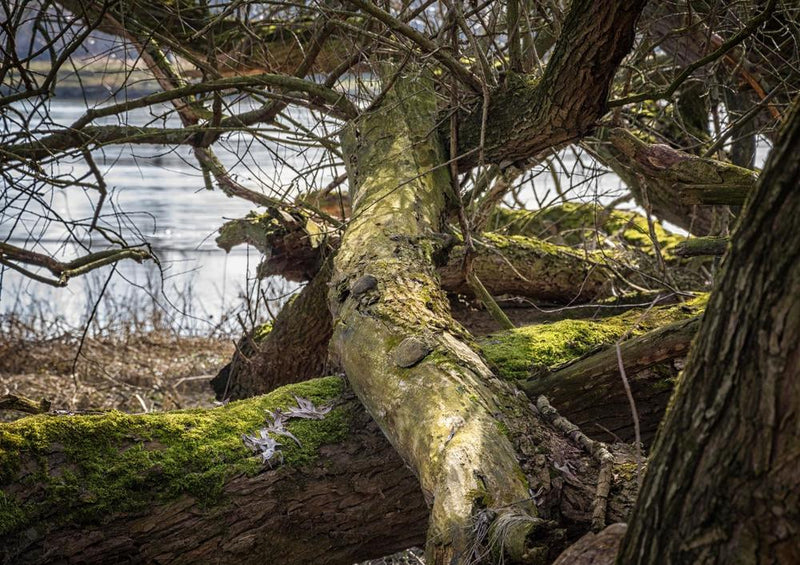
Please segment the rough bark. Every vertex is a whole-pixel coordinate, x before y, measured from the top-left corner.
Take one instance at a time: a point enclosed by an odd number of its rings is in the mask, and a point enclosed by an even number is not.
[[[240,341],[230,363],[223,368],[211,382],[217,400],[242,399],[269,392],[283,385],[303,381],[330,373],[331,366],[328,360],[328,346],[332,333],[332,322],[327,302],[328,288],[331,271],[331,261],[326,261],[322,268],[306,286],[289,302],[281,309],[269,331],[264,336],[251,334],[244,336]]]
[[[2,465],[0,505],[0,562],[9,565],[57,563],[287,563],[347,563],[379,557],[424,541],[427,508],[417,482],[341,379],[329,378],[213,410],[134,416],[113,413],[99,416],[36,416],[5,425],[0,434],[0,449]],[[262,466],[243,445],[240,436],[263,425],[265,411],[289,405],[292,393],[337,407],[320,422],[302,421],[301,425],[330,426],[327,445],[303,446],[314,450],[295,462],[292,439],[282,438],[287,463]],[[163,459],[140,457],[142,453],[166,454]],[[305,442],[302,430],[291,430]]]
[[[426,553],[430,563],[467,562],[476,541],[475,522],[487,496],[493,507],[532,517],[537,516],[535,505],[529,500],[528,487],[508,437],[501,432],[494,414],[498,411],[498,398],[486,381],[493,378],[485,363],[469,348],[465,331],[452,320],[433,267],[431,237],[440,231],[450,181],[440,142],[435,134],[436,102],[432,82],[417,69],[397,77],[380,110],[366,115],[347,129],[343,141],[354,211],[335,260],[330,302],[335,321],[332,346],[359,398],[406,462],[419,477],[423,493],[432,506]],[[512,525],[507,534],[519,560],[531,520]]]
[[[780,564],[800,562],[800,477],[797,447],[800,443],[800,294],[800,232],[796,229],[800,210],[800,100],[796,102],[735,235],[686,368],[654,448],[654,454],[617,563],[703,563]]]
[[[590,255],[564,247],[549,244],[533,238],[484,234],[479,240],[478,251],[472,258],[472,270],[490,293],[496,296],[507,295],[557,303],[581,303],[610,294],[610,279],[614,276],[600,262]],[[442,286],[446,291],[469,296],[473,293],[463,275],[464,247],[459,245],[449,254],[447,263],[438,268]]]
[[[562,415],[577,425],[589,436],[604,441],[634,441],[635,435],[630,405],[624,388],[617,355],[616,346],[612,345],[556,368],[551,373],[520,382],[519,387],[532,399],[544,393]],[[621,358],[637,409],[642,441],[648,446],[657,430],[672,392],[674,382],[683,366],[689,347],[697,332],[699,319],[694,318],[671,324],[624,342],[620,346]]]
[[[673,248],[673,252],[676,256],[686,258],[700,256],[722,256],[728,250],[729,238],[725,237],[701,237],[697,238],[688,239],[679,243]]]
[[[636,22],[646,2],[642,0],[629,1],[615,0],[596,2],[589,0],[574,0],[549,63],[540,79],[532,75],[510,75],[505,87],[493,94],[489,103],[487,124],[484,129],[483,109],[479,107],[459,121],[458,142],[461,169],[473,166],[481,160],[506,166],[514,163],[525,164],[546,149],[561,147],[580,138],[593,129],[597,120],[605,113],[609,88],[618,66],[633,44]],[[482,133],[486,142],[478,152]]]

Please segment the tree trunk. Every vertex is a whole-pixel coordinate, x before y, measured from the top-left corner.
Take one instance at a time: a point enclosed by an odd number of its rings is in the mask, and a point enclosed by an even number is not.
[[[431,564],[469,561],[475,545],[481,542],[476,530],[479,511],[488,506],[527,517],[511,525],[506,533],[509,546],[518,560],[537,510],[528,493],[528,484],[516,458],[514,448],[495,416],[504,398],[489,386],[493,374],[469,346],[467,334],[451,317],[433,265],[433,245],[441,227],[450,180],[441,145],[436,135],[437,111],[433,83],[419,69],[397,76],[380,109],[365,116],[346,130],[343,142],[354,211],[335,260],[330,300],[334,319],[333,347],[357,395],[400,454],[418,476],[424,495],[432,506],[426,555]]]
[[[618,560],[618,564],[689,563],[787,564],[800,562],[800,468],[797,449],[800,444],[800,235],[796,224],[800,213],[800,104],[797,100],[762,175],[756,192],[746,209],[703,320],[703,324],[659,436],[639,500]]]
[[[437,117],[435,93],[431,82],[423,73],[406,69],[395,80],[380,109],[364,116],[346,130],[343,141],[354,211],[334,262],[330,301],[334,317],[333,348],[357,395],[402,457],[418,476],[423,493],[432,506],[426,545],[430,565],[506,558],[506,562],[548,563],[565,535],[546,520],[558,520],[553,501],[561,498],[559,481],[552,481],[548,460],[584,449],[585,465],[598,468],[602,446],[568,438],[573,436],[549,424],[551,414],[535,410],[494,375],[471,346],[471,338],[450,316],[446,298],[440,287],[432,260],[451,183],[435,130]],[[605,496],[601,489],[595,506],[602,522]]]
[[[245,335],[240,341],[230,363],[223,368],[211,382],[217,400],[233,400],[247,398],[272,391],[281,386],[322,376],[331,372],[328,360],[328,346],[332,332],[331,318],[327,303],[328,285],[331,273],[331,262],[329,259],[306,286],[289,302],[285,304],[277,316],[271,329],[265,336]]]

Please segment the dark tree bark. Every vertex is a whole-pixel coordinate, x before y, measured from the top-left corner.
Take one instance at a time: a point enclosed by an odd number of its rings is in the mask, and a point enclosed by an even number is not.
[[[331,270],[331,261],[325,261],[321,269],[303,289],[288,303],[283,307],[275,319],[273,326],[267,335],[259,339],[252,335],[246,335],[240,341],[230,363],[221,370],[211,383],[218,400],[242,399],[269,392],[281,386],[329,374],[332,368],[328,358],[328,346],[332,333],[332,322],[327,302]]]
[[[239,433],[250,433],[263,423],[264,410],[283,406],[290,392],[306,397],[317,385],[312,381],[275,398],[259,397],[213,410],[134,416],[42,416],[20,420],[0,433],[2,495],[0,499],[0,561],[5,565],[68,563],[280,563],[284,564],[349,563],[382,556],[424,542],[428,510],[416,480],[350,391],[318,399],[336,407],[338,423],[314,422],[314,426],[340,426],[341,440],[318,447],[310,463],[282,465],[276,455],[272,464],[260,466],[243,446]],[[128,451],[167,453],[166,459],[132,464]],[[219,471],[221,484],[208,483],[217,492],[211,496],[191,485]],[[182,472],[166,467],[173,451],[185,451]],[[232,455],[222,456],[224,446],[234,446]],[[116,485],[113,493],[103,484],[105,479]],[[114,437],[116,426],[124,426],[125,432]],[[194,430],[202,430],[202,437],[192,437]],[[91,446],[103,446],[99,455]]]
[[[747,206],[706,313],[699,334],[659,436],[639,500],[617,562],[621,564],[694,563],[788,564],[800,562],[800,466],[798,462],[800,439],[800,232],[796,227],[800,211],[800,101],[796,102],[759,182],[757,192]]]
[[[483,112],[481,106],[459,122],[458,139],[459,153],[464,155],[459,162],[459,169],[477,164],[482,153],[486,161],[505,166],[516,163],[524,164],[548,149],[557,149],[584,136],[595,127],[596,120],[604,114],[610,86],[619,64],[632,47],[635,34],[635,25],[646,0],[595,2],[591,0],[576,0],[571,3],[570,10],[548,66],[540,80],[528,75],[510,75],[506,86],[493,94],[489,104],[483,151],[475,151],[480,145]],[[445,139],[450,134],[443,131]]]

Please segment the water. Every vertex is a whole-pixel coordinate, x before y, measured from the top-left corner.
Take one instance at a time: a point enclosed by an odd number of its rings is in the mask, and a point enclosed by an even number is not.
[[[29,279],[12,270],[4,269],[0,289],[0,313],[37,314],[41,317],[60,318],[75,326],[87,319],[108,276],[112,276],[105,292],[111,303],[156,306],[163,315],[200,328],[212,326],[241,302],[240,296],[253,291],[252,275],[261,257],[257,251],[238,246],[228,255],[213,242],[224,220],[241,217],[256,207],[246,201],[227,197],[219,190],[206,190],[201,173],[188,147],[173,148],[143,145],[121,145],[92,152],[110,191],[104,207],[101,224],[122,234],[129,243],[149,242],[161,265],[126,261],[71,280],[66,288],[53,288]],[[69,233],[61,223],[42,221],[46,203],[52,214],[68,220],[90,221],[100,194],[77,187],[51,189],[44,193],[41,202],[22,197],[12,182],[4,181],[3,211],[0,220],[0,240],[35,251],[51,253],[64,262],[84,253],[75,241],[63,244]],[[273,196],[292,198],[315,187],[324,186],[339,173],[334,168],[307,170],[322,154],[315,148],[292,152],[274,142],[254,143],[252,139],[233,134],[215,146],[218,156],[244,185]],[[84,102],[76,100],[54,100],[50,109],[50,120],[59,125],[71,124],[86,110]],[[72,158],[49,167],[48,174],[77,180],[91,172],[82,158]],[[176,127],[181,126],[174,117],[163,119],[145,108],[128,114],[127,119],[131,124]],[[108,244],[95,234],[88,233],[79,241],[92,244],[92,250],[103,249]],[[292,117],[312,127],[317,118],[308,112],[293,112]],[[273,294],[284,295],[290,288],[273,281]],[[113,315],[112,304],[103,304],[98,315]],[[110,117],[105,123],[115,123]]]
[[[61,319],[76,327],[88,319],[104,286],[106,296],[96,313],[99,319],[112,317],[127,309],[154,310],[173,324],[199,332],[219,324],[246,297],[265,289],[265,295],[280,302],[296,287],[273,279],[257,288],[252,277],[260,258],[258,251],[240,247],[227,254],[213,243],[218,228],[227,219],[241,217],[255,207],[248,202],[227,197],[219,190],[206,190],[203,179],[189,148],[139,145],[112,146],[92,153],[108,184],[109,196],[103,210],[102,224],[121,233],[129,243],[149,242],[161,265],[124,261],[70,281],[67,288],[53,288],[26,278],[9,269],[3,270],[0,288],[0,314],[14,313],[52,320]],[[217,154],[244,185],[275,197],[293,198],[300,193],[324,186],[339,173],[317,148],[288,149],[273,139],[287,134],[270,131],[260,140],[233,134],[214,146]],[[42,221],[43,204],[28,200],[12,200],[9,195],[20,194],[5,180],[0,235],[2,241],[69,260],[81,254],[77,243],[63,244],[68,234],[60,223]],[[607,202],[625,192],[617,176],[603,171],[591,158],[569,148],[559,153],[562,165],[557,175],[563,190],[571,187],[570,199]],[[54,212],[67,220],[91,220],[98,197],[97,191],[68,187],[46,191],[42,199]],[[544,165],[530,173],[534,178],[518,197],[531,208],[558,202],[556,183]],[[164,107],[131,111],[125,121],[130,124],[179,128],[179,121]],[[53,100],[48,119],[63,126],[73,122],[85,111],[86,103],[78,100]],[[84,159],[74,158],[50,166],[49,174],[75,180],[90,173]],[[290,117],[321,134],[332,134],[336,124],[318,124],[319,117],[303,109],[293,110]],[[106,244],[91,233],[79,240],[101,250]],[[759,145],[759,166],[766,157],[768,146]],[[115,124],[116,117],[98,123]]]

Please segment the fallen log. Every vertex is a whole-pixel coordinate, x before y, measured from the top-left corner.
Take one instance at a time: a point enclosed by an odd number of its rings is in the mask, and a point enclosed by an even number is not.
[[[428,510],[418,482],[340,377],[330,377],[284,387],[267,395],[208,410],[188,410],[161,414],[129,415],[117,412],[88,416],[34,415],[0,427],[0,563],[11,565],[58,563],[262,563],[266,561],[285,564],[348,563],[381,556],[425,541]],[[539,501],[543,512],[573,538],[589,530],[598,465],[580,449],[568,448],[551,461],[547,444],[528,471],[547,478],[549,488]],[[283,456],[263,465],[243,444],[241,437],[263,425],[265,412],[294,406],[298,397],[310,400],[316,407],[333,407],[322,420],[291,420],[286,427],[303,445],[281,436]],[[609,521],[624,520],[636,497],[630,452],[618,445],[613,451],[616,460],[607,513]]]
[[[591,436],[606,441],[612,441],[616,438],[625,441],[634,441],[634,429],[630,406],[624,387],[616,345],[612,344],[554,369],[549,373],[520,382],[518,386],[532,399],[544,393],[562,414]],[[654,437],[691,344],[698,330],[701,318],[695,317],[673,323],[624,342],[618,347],[622,363],[637,408],[642,440],[648,446]]]

